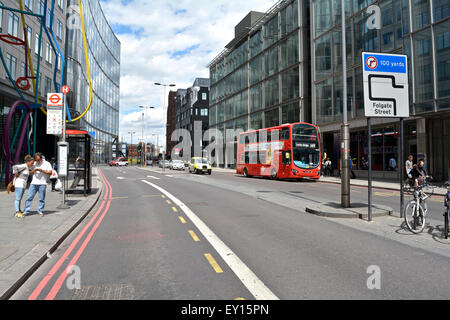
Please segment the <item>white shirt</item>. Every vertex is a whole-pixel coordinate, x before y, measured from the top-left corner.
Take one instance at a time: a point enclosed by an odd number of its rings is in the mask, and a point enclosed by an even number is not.
[[[34,174],[33,179],[31,183],[33,185],[46,185],[48,182],[50,177],[51,176],[39,171],[36,171]],[[52,167],[50,163],[45,160],[44,160],[39,164],[37,161],[31,170],[38,169],[38,168],[43,170],[44,171],[52,171]]]
[[[19,165],[13,166],[13,174],[15,174],[19,173],[19,177],[15,179],[14,186],[15,188],[26,189],[28,179],[29,175],[29,169],[27,165],[25,164],[21,164],[23,165]]]
[[[407,160],[405,165],[407,169],[407,171],[408,175],[411,170],[412,170],[413,166],[413,162],[409,160]]]

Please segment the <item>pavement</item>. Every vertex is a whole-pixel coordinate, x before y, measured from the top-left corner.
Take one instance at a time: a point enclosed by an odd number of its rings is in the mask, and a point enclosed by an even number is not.
[[[0,300],[8,299],[20,285],[26,281],[41,264],[45,262],[58,247],[90,212],[97,202],[103,191],[103,186],[97,168],[93,168],[92,185],[92,193],[86,197],[78,194],[67,194],[67,204],[71,207],[66,210],[57,210],[62,201],[62,196],[60,192],[51,192],[51,185],[47,187],[46,205],[43,218],[37,215],[38,195],[34,199],[30,216],[23,219],[16,219],[14,205],[15,196],[4,191],[0,192]],[[22,211],[24,207],[27,191],[22,202]]]

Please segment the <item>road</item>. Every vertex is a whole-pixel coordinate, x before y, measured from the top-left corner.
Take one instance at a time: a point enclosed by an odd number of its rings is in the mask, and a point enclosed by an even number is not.
[[[325,183],[274,181],[268,179],[246,178],[227,173],[214,173],[210,176],[175,172],[165,175],[136,168],[114,168],[102,167],[101,172],[107,187],[103,200],[45,264],[38,270],[16,294],[12,299],[126,299],[171,300],[298,299],[448,299],[450,291],[450,279],[447,275],[450,258],[434,253],[351,228],[333,221],[304,213],[306,202],[327,199],[339,201],[339,186]],[[398,195],[390,191],[376,190],[374,202],[392,206],[398,205]],[[370,290],[367,284],[371,265],[380,271],[380,289]],[[352,201],[367,202],[367,189],[354,187],[352,191]],[[443,207],[436,201],[429,204],[435,209]],[[80,290],[73,290],[77,284],[82,286]],[[68,265],[76,267],[66,272]]]

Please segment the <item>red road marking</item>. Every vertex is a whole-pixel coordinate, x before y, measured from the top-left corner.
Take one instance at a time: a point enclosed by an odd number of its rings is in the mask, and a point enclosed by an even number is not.
[[[67,268],[63,271],[45,299],[46,300],[53,300],[59,292],[61,287],[65,280],[68,275],[68,271],[74,266],[79,258],[86,248],[94,234],[100,225],[109,209],[111,204],[112,192],[112,188],[107,179],[105,178],[106,183],[109,187],[111,191],[109,195],[107,205],[100,218],[99,218],[89,234],[75,255],[69,263]]]
[[[100,175],[107,188],[103,201],[100,206],[96,213],[87,225],[83,229],[76,238],[71,244],[64,254],[58,261],[44,278],[33,292],[29,297],[28,300],[36,300],[43,290],[48,283],[57,272],[66,259],[78,243],[87,230],[92,224],[96,219],[104,207],[107,199],[111,200],[112,196],[112,189],[100,169],[99,172]]]

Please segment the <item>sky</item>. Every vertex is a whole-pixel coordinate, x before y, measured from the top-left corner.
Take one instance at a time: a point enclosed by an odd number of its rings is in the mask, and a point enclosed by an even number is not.
[[[155,82],[178,85],[173,90],[189,88],[197,77],[209,78],[208,63],[214,59],[234,37],[234,27],[251,11],[267,12],[277,0],[109,0],[100,0],[102,8],[110,24],[121,43],[121,66],[120,139],[126,142],[131,143],[131,132],[136,132],[133,136],[133,144],[142,138],[142,131],[144,127],[144,141],[155,143],[159,134],[159,145],[165,145],[165,125],[168,88],[164,100],[164,87],[154,85]],[[155,109],[139,109],[139,106],[155,107]],[[141,120],[144,111],[144,121]]]

